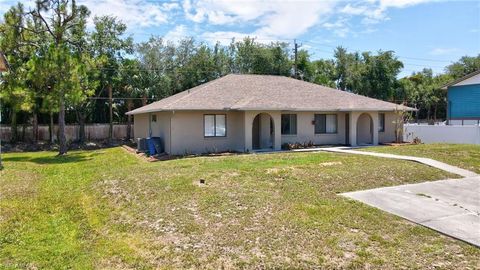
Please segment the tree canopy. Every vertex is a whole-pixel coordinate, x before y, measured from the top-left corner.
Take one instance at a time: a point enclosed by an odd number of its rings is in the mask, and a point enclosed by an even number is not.
[[[6,12],[0,26],[0,50],[4,52],[10,64],[10,71],[1,75],[0,98],[6,105],[1,109],[7,116],[2,119],[12,125],[13,139],[17,139],[17,123],[19,119],[24,123],[53,122],[53,115],[58,115],[60,154],[66,153],[66,142],[63,132],[66,122],[79,124],[81,142],[85,139],[84,124],[89,123],[126,122],[130,124],[131,119],[123,114],[128,110],[171,95],[231,73],[280,75],[293,77],[310,82],[371,97],[398,103],[403,103],[419,108],[418,118],[445,118],[445,92],[440,90],[441,85],[480,69],[480,56],[465,56],[446,67],[444,74],[435,74],[428,67],[405,78],[398,78],[404,66],[394,51],[349,51],[343,47],[335,48],[332,59],[312,59],[312,54],[306,49],[299,50],[296,59],[290,44],[283,42],[262,43],[250,37],[240,40],[232,39],[228,45],[199,42],[192,37],[173,42],[154,35],[144,42],[137,43],[127,34],[127,26],[119,19],[109,16],[93,17],[93,27],[87,28],[87,21],[91,13],[85,6],[77,5],[76,0],[42,0],[29,10],[19,3]],[[109,99],[110,93],[115,99]]]

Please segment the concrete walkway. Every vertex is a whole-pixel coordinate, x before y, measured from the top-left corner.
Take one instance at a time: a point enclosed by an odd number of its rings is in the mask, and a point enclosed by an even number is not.
[[[391,154],[371,152],[353,150],[347,147],[333,147],[331,148],[313,148],[317,151],[323,151],[340,153],[355,154],[373,156],[387,158],[406,160],[417,162],[433,167],[455,174],[459,175],[463,177],[474,177],[479,175],[473,172],[454,166],[441,162],[428,158],[409,156]]]
[[[470,177],[472,178],[453,179],[404,185],[352,192],[340,194],[341,195],[364,203],[404,218],[416,223],[430,228],[450,236],[464,241],[480,247],[480,177]]]
[[[340,194],[341,195],[364,203],[404,218],[442,233],[480,247],[480,176],[473,172],[428,158],[362,151],[354,150],[348,147],[302,149],[301,152],[318,151],[363,155],[412,161],[417,162],[465,177],[461,179],[451,179],[429,182],[388,187]]]

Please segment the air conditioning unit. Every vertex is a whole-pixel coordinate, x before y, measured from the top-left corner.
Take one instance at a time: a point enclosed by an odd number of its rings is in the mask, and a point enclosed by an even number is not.
[[[146,138],[137,138],[137,152],[146,152],[147,150],[147,143]]]

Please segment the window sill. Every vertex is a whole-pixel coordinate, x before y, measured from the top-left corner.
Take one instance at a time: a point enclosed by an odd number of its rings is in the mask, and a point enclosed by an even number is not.
[[[285,137],[295,137],[298,135],[296,134],[283,134],[280,136]]]
[[[317,136],[330,135],[337,135],[340,133],[316,133],[313,135]]]

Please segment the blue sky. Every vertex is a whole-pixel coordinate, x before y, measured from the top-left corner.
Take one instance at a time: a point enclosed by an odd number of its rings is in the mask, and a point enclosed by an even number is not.
[[[363,51],[394,50],[404,63],[405,67],[401,74],[403,76],[430,66],[435,72],[441,72],[445,66],[464,55],[476,55],[480,53],[480,3],[476,1],[402,0],[321,1],[305,0],[269,0],[263,1],[239,0],[77,0],[80,4],[84,4],[91,10],[93,15],[113,15],[124,21],[129,27],[128,33],[132,35],[136,41],[143,41],[153,34],[175,41],[185,36],[193,36],[196,40],[211,43],[218,41],[227,44],[233,36],[238,39],[247,36],[256,37],[260,42],[283,41],[293,44],[293,38],[312,53],[312,59],[331,58],[334,47],[341,45],[352,51],[357,50]],[[0,14],[17,1],[0,0]],[[34,1],[23,1],[28,7]]]

